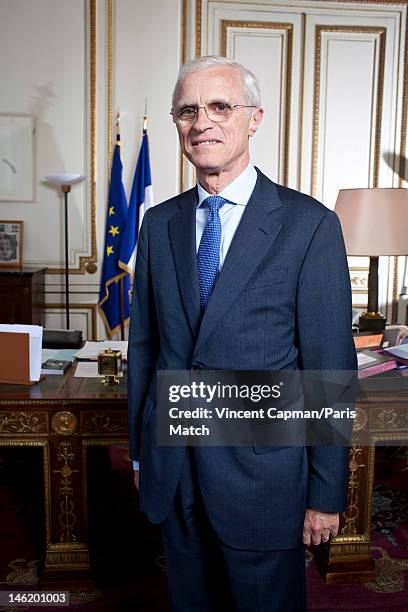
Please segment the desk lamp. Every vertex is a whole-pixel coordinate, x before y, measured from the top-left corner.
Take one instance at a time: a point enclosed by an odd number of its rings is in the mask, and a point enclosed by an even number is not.
[[[368,280],[368,298],[367,311],[360,316],[359,323],[359,331],[375,331],[385,329],[386,321],[384,316],[378,312],[378,272],[379,256],[399,256],[408,254],[408,189],[392,188],[363,188],[361,189],[340,189],[336,204],[335,210],[340,220],[343,232],[347,254],[351,256],[369,256],[370,260]]]

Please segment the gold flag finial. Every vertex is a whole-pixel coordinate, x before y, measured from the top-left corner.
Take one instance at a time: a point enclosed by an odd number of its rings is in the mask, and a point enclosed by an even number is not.
[[[118,145],[122,144],[120,142],[120,113],[118,110],[116,117],[116,144]]]
[[[147,132],[147,98],[145,98],[145,111],[143,121],[143,134],[146,134]]]

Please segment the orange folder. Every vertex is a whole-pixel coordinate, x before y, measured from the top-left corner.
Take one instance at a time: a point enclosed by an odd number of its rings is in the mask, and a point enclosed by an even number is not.
[[[29,342],[30,336],[26,333],[0,332],[0,383],[4,383],[26,385],[30,385],[35,384],[35,381],[30,381],[30,361]]]

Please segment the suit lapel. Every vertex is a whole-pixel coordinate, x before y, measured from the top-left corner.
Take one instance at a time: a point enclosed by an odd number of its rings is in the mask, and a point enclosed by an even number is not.
[[[274,218],[273,211],[281,206],[280,198],[273,183],[258,171],[258,178],[253,192],[235,234],[226,257],[224,264],[202,321],[195,349],[195,354],[208,338],[212,331],[245,286],[259,263],[266,254],[282,227],[280,222]]]
[[[184,306],[193,336],[196,337],[201,316],[199,290],[196,257],[196,215],[197,193],[195,188],[186,192],[181,196],[178,204],[180,209],[169,221],[169,235],[172,252],[174,260],[177,278]]]

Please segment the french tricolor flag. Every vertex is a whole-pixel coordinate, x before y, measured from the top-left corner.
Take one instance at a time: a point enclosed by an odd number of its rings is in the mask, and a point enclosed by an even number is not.
[[[119,261],[119,267],[133,275],[135,266],[138,233],[145,213],[148,208],[154,205],[149,155],[148,133],[144,130],[143,137],[134,176],[126,221],[125,231],[122,237]]]

